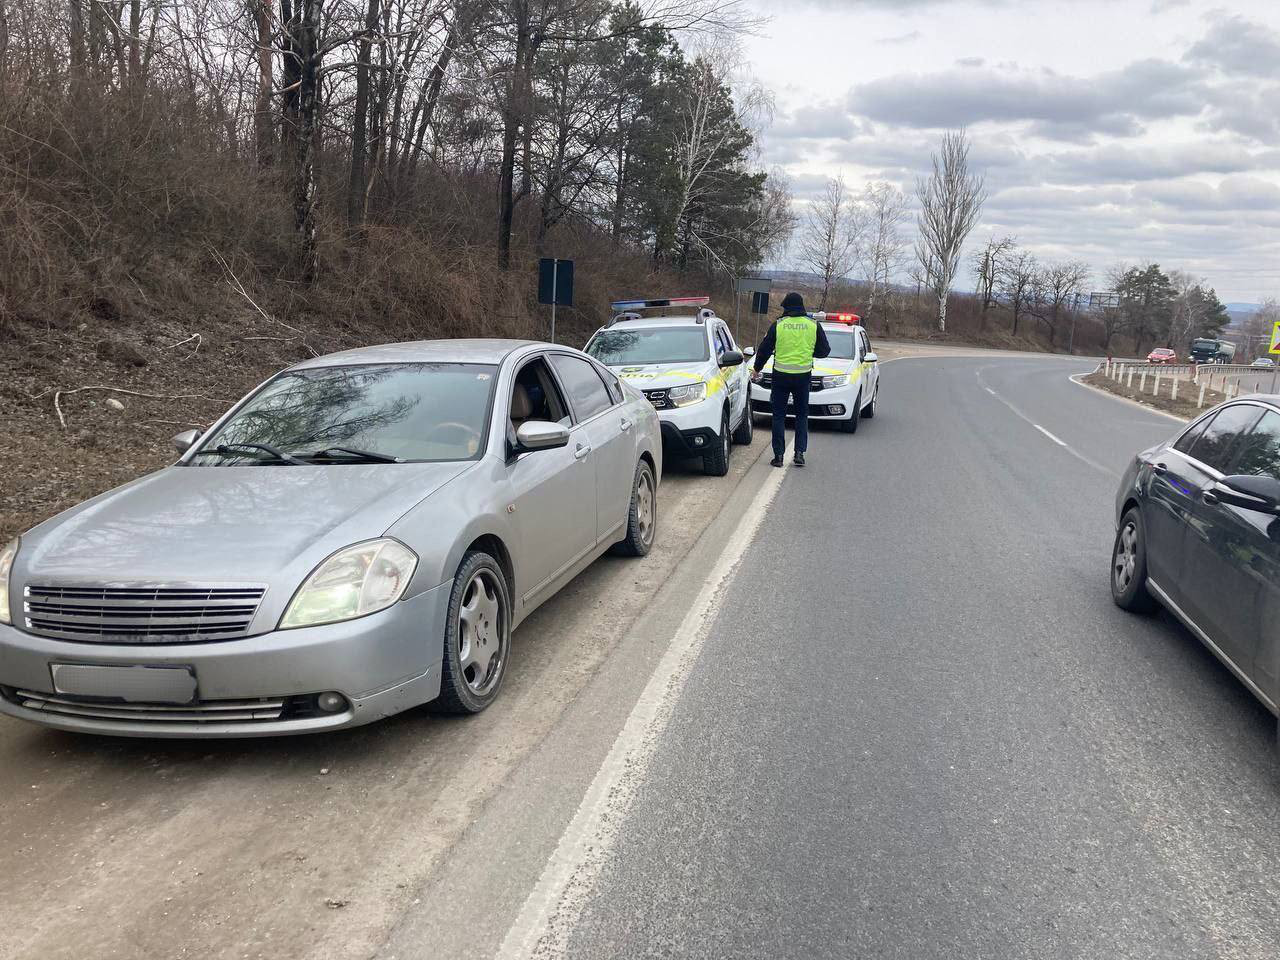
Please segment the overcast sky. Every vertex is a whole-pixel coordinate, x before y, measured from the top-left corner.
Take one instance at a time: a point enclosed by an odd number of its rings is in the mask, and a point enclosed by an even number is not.
[[[990,198],[969,246],[979,246],[989,234],[1012,234],[1043,258],[1081,258],[1095,267],[1097,285],[1112,264],[1152,261],[1202,274],[1225,301],[1255,301],[1280,294],[1280,0],[1220,4],[1193,0],[749,0],[753,8],[772,19],[746,45],[751,71],[775,93],[778,112],[764,139],[764,162],[785,168],[799,198],[812,196],[829,176],[842,175],[853,188],[884,178],[909,190],[945,128],[967,127],[973,144],[971,163],[986,175]],[[966,269],[959,286],[972,285]]]

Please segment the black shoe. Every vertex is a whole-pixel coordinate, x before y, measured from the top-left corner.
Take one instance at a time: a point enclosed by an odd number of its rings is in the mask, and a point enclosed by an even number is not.
[[[782,457],[776,456],[771,460],[771,465],[774,467],[784,467],[784,461]]]
[[[797,467],[804,467],[806,464],[805,457],[805,453],[796,453],[795,455],[794,462]]]

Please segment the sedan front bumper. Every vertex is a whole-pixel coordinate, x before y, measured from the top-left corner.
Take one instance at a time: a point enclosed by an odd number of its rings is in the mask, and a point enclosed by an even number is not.
[[[180,644],[122,645],[51,640],[0,624],[0,712],[48,726],[87,733],[160,738],[241,737],[302,733],[361,725],[432,700],[439,694],[441,654],[451,583],[444,583],[377,613],[341,623],[272,632],[236,640]],[[195,699],[188,704],[158,703],[128,699],[106,689],[87,696],[55,689],[52,666],[56,664],[125,667],[176,667],[189,669],[195,679]],[[338,692],[346,699],[345,708],[329,714],[315,707],[316,694]]]

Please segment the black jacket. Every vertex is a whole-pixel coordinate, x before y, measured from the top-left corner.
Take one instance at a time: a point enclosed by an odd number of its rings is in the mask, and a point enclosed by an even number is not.
[[[774,321],[761,342],[753,361],[754,368],[757,372],[761,371],[774,352],[776,343],[776,327],[777,321]],[[815,321],[817,328],[817,337],[813,354],[815,359],[821,359],[829,356],[831,350],[830,345],[822,325],[820,322]]]

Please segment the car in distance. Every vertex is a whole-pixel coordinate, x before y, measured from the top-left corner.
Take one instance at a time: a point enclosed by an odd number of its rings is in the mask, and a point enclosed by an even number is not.
[[[1277,367],[1274,359],[1269,357],[1257,357],[1251,364],[1252,367],[1259,368],[1265,368],[1269,369]]]
[[[1147,358],[1148,362],[1152,364],[1171,364],[1177,362],[1177,356],[1175,351],[1169,348],[1155,348],[1149,354]]]
[[[822,324],[832,351],[827,358],[815,360],[810,383],[810,421],[834,421],[843,432],[855,433],[861,419],[874,417],[878,400],[879,373],[878,358],[871,348],[869,338],[856,313],[809,313]],[[772,358],[765,366],[760,380],[751,385],[751,400],[753,413],[771,414]],[[788,416],[794,416],[793,407],[789,406]]]
[[[1180,619],[1274,713],[1280,713],[1280,395],[1255,395],[1228,402],[1202,415],[1170,440],[1137,455],[1124,474],[1116,499],[1117,530],[1111,560],[1111,588],[1114,601],[1128,611],[1150,611],[1158,602]]]
[[[579,350],[503,339],[386,344],[308,360],[280,372],[239,402],[205,433],[178,435],[179,462],[79,505],[33,528],[0,551],[0,712],[76,731],[155,737],[244,736],[308,732],[362,724],[433,700],[447,712],[478,713],[497,697],[509,663],[512,629],[606,549],[643,556],[654,542],[662,451],[657,415],[645,397]]]
[[[683,458],[701,457],[705,473],[723,477],[728,471],[732,444],[751,444],[753,424],[748,406],[749,370],[745,360],[753,355],[751,347],[740,351],[726,323],[708,307],[708,296],[614,301],[612,319],[589,339],[584,350],[614,371],[620,378],[642,390],[658,412],[664,441],[670,454]],[[696,308],[693,315],[679,314],[677,308]],[[646,317],[641,311],[661,311]]]

